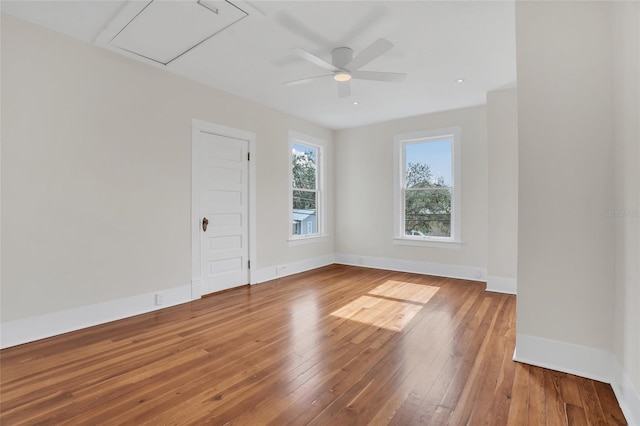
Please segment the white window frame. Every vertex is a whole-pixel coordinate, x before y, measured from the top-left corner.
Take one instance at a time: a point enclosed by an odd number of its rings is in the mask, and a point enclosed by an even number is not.
[[[287,159],[288,169],[288,207],[289,211],[288,234],[288,242],[289,246],[293,246],[303,244],[324,242],[328,239],[326,225],[326,187],[325,182],[326,170],[325,153],[327,145],[326,141],[316,138],[294,131],[289,131],[288,155]],[[293,187],[292,183],[293,179],[291,162],[292,158],[293,144],[304,145],[313,148],[317,150],[316,179],[316,189],[317,197],[316,214],[317,232],[312,234],[295,235],[292,228],[293,218]]]
[[[397,245],[403,245],[448,248],[458,248],[462,247],[461,230],[461,212],[462,208],[461,197],[462,190],[461,167],[461,130],[458,126],[399,134],[394,136],[394,223],[393,242]],[[405,175],[405,147],[410,144],[440,140],[450,138],[452,143],[451,222],[451,237],[421,236],[411,236],[405,235],[405,201],[404,197]]]

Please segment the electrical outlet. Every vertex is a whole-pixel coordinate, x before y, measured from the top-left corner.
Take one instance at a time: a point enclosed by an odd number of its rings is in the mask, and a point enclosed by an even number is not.
[[[155,296],[155,305],[158,306],[163,305],[164,303],[164,295],[160,293],[156,293]]]

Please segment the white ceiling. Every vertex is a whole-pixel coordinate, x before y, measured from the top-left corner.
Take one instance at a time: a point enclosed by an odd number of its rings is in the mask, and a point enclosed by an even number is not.
[[[347,128],[409,116],[484,104],[487,91],[514,86],[516,81],[514,7],[512,1],[251,1],[231,1],[250,15],[233,24],[166,65],[157,64],[123,51],[109,42],[149,1],[10,1],[2,0],[2,11],[90,43],[94,43],[206,84],[333,129]],[[303,85],[285,86],[282,82],[324,74],[324,70],[294,55],[290,49],[300,47],[330,62],[332,48],[350,46],[356,55],[381,36],[394,43],[393,49],[367,65],[361,70],[400,72],[409,74],[403,83],[351,80],[352,94],[347,98],[338,98],[336,82],[329,78]],[[465,78],[465,83],[456,83],[457,78]],[[215,6],[216,0],[203,0]],[[185,4],[197,0],[179,0]]]

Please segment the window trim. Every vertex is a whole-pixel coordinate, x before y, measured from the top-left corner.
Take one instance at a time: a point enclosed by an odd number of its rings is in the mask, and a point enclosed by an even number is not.
[[[448,248],[458,248],[462,247],[461,230],[462,193],[461,164],[461,129],[459,126],[439,128],[394,135],[394,218],[393,245],[403,245]],[[404,204],[404,190],[406,145],[434,140],[439,140],[448,137],[452,139],[452,161],[451,204],[451,237],[413,236],[406,236],[404,230],[405,211]]]
[[[303,244],[322,242],[328,239],[326,224],[326,198],[325,194],[326,182],[325,178],[326,174],[325,155],[327,144],[323,139],[316,138],[291,130],[290,130],[287,156],[288,172],[288,219],[288,236],[287,240],[290,247]],[[292,183],[293,179],[291,162],[293,147],[294,144],[304,145],[313,148],[317,150],[316,183],[317,204],[316,206],[317,226],[318,230],[315,234],[294,235],[292,230],[293,216],[293,193],[294,189]]]

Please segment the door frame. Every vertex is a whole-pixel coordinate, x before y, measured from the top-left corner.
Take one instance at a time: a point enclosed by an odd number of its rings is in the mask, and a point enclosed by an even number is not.
[[[248,223],[249,258],[251,266],[248,271],[249,284],[253,283],[252,272],[257,266],[256,222],[256,137],[254,133],[205,121],[197,119],[192,119],[191,195],[191,300],[200,299],[202,293],[201,260],[201,253],[200,208],[200,145],[199,132],[206,132],[225,137],[248,141],[250,158],[249,164],[248,201],[248,210],[249,214]]]

